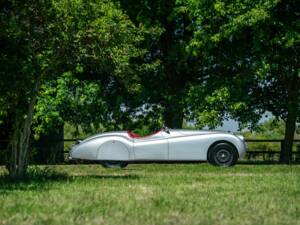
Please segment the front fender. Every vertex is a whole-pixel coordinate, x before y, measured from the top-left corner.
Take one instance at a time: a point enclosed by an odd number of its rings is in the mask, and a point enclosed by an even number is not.
[[[224,134],[220,136],[216,136],[208,149],[209,150],[211,146],[218,142],[226,141],[227,142],[233,145],[236,149],[238,153],[239,157],[239,158],[243,158],[244,154],[245,156],[246,149],[246,145],[244,140],[239,137],[236,136],[231,134]]]

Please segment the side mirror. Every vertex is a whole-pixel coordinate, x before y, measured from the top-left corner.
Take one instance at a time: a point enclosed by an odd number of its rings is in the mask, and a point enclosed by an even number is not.
[[[169,135],[170,133],[170,131],[168,127],[164,126],[163,128],[164,132],[168,133]]]

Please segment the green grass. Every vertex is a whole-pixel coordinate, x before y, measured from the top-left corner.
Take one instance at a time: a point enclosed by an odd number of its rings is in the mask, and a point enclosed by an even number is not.
[[[32,178],[25,181],[13,182],[4,177],[4,169],[0,168],[2,175],[0,179],[0,224],[138,224],[207,224],[211,225],[228,224],[300,224],[300,166],[264,165],[238,165],[232,168],[218,168],[205,164],[175,164],[163,165],[150,164],[146,165],[130,165],[125,169],[105,169],[98,165],[77,165],[55,166],[50,167],[53,172],[42,174],[38,171],[33,173]]]

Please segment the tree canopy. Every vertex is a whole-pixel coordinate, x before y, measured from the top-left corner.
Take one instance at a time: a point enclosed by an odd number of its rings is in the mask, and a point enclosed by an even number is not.
[[[0,122],[10,124],[10,143],[8,149],[7,167],[13,176],[22,176],[26,170],[28,148],[32,129],[36,135],[62,125],[66,122],[90,130],[134,129],[146,126],[153,129],[164,124],[172,128],[181,128],[184,121],[194,121],[198,127],[208,126],[215,127],[228,117],[238,120],[243,125],[249,125],[253,129],[263,113],[267,111],[285,121],[285,145],[281,158],[283,162],[289,163],[291,159],[292,140],[300,113],[299,28],[299,3],[295,0],[245,0],[233,1],[157,0],[149,1],[143,0],[69,1],[65,0],[11,1],[1,1],[0,22],[0,49]]]

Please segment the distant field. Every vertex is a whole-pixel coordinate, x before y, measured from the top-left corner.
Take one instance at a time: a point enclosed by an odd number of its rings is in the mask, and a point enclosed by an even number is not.
[[[50,170],[55,172],[44,172],[46,177],[42,180],[41,171],[37,170],[37,176],[28,181],[15,183],[0,177],[0,224],[114,224],[142,225],[147,224],[184,224],[188,225],[197,224],[217,225],[222,224],[268,224],[272,225],[281,224],[300,224],[300,166],[262,165],[238,165],[232,168],[217,168],[206,164],[130,165],[125,169],[105,169],[98,165],[79,165],[51,166]],[[4,174],[4,169],[0,167],[0,174]]]

